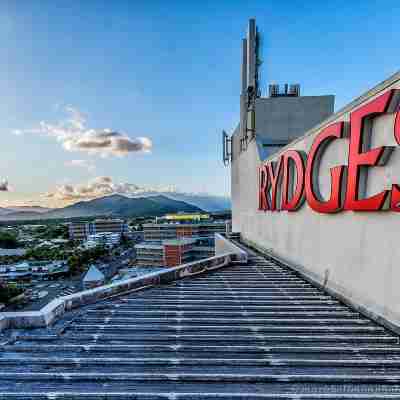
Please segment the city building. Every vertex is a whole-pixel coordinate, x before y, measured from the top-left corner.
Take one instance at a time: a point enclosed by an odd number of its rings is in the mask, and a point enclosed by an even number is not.
[[[211,238],[178,238],[176,239],[170,239],[157,242],[145,242],[135,245],[136,253],[136,263],[138,266],[161,267],[170,267],[197,260],[214,256],[215,253],[213,239]]]
[[[147,242],[143,242],[135,245],[136,255],[136,265],[140,266],[163,267],[164,265],[164,248],[161,242],[153,242],[149,241]]]
[[[28,281],[32,279],[44,280],[49,279],[54,279],[68,273],[69,269],[68,265],[66,261],[61,260],[59,261],[27,261],[16,264],[4,265],[0,265],[0,279],[7,281]]]
[[[74,222],[69,224],[69,236],[71,240],[82,241],[87,240],[89,235],[94,235],[100,233],[117,233],[121,235],[128,233],[128,226],[126,222],[121,219],[97,219],[90,222]]]
[[[225,233],[227,230],[227,222],[223,221],[212,221],[209,215],[200,213],[190,214],[181,213],[183,214],[169,214],[162,217],[158,218],[156,223],[143,224],[143,232],[144,242],[135,245],[137,256],[137,265],[142,266],[160,267],[164,266],[169,267],[196,260],[210,257],[214,255],[214,237],[215,233]]]
[[[38,239],[35,248],[58,248],[62,247],[68,243],[69,241],[65,239],[54,239],[46,240]]]
[[[110,248],[111,248],[118,245],[121,241],[121,233],[102,232],[104,233],[100,233],[92,234],[88,235],[87,238],[86,242],[84,242],[84,247],[87,249],[93,248],[99,246],[104,246]]]
[[[199,213],[177,213],[175,214],[167,214],[161,217],[156,217],[156,223],[174,222],[178,222],[182,223],[187,222],[191,222],[210,221],[211,219],[210,215],[209,214]]]
[[[4,248],[0,248],[0,256],[23,256],[26,254],[27,250],[28,249],[22,248],[8,249]]]
[[[211,221],[207,222],[193,223],[181,222],[170,222],[146,224],[143,225],[144,241],[159,241],[169,239],[173,239],[191,237],[201,238],[213,237],[215,233],[225,233],[227,228],[227,223],[223,221]]]

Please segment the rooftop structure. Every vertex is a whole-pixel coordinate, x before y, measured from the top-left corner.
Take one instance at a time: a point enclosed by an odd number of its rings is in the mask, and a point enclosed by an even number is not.
[[[224,150],[223,159],[226,164],[234,159],[238,158],[241,153],[246,151],[250,142],[256,143],[261,155],[264,159],[286,145],[306,131],[332,115],[334,110],[334,95],[312,96],[300,96],[300,84],[283,85],[273,84],[268,85],[268,96],[262,96],[267,89],[262,87],[260,83],[261,65],[261,35],[256,25],[255,19],[250,19],[246,38],[242,42],[242,61],[240,107],[240,121],[231,138],[223,132]]]
[[[82,281],[83,282],[83,286],[87,289],[89,288],[93,288],[101,285],[104,283],[105,277],[103,273],[93,265],[92,265],[87,272],[84,277]]]
[[[272,97],[264,98],[260,95],[249,97],[245,89],[241,94],[242,109],[251,109],[256,124],[251,132],[246,128],[244,113],[240,115],[240,127],[233,133],[231,159],[232,232],[240,233],[242,240],[264,251],[272,252],[281,258],[301,267],[307,274],[370,313],[394,326],[400,326],[400,305],[396,283],[399,279],[400,248],[397,236],[399,225],[400,197],[400,73],[399,71],[363,93],[334,114],[331,97],[317,97],[287,96],[290,89],[274,91]],[[254,102],[252,108],[247,104],[250,100]]]

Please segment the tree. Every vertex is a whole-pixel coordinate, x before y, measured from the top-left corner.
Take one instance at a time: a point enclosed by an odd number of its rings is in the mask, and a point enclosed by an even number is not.
[[[99,259],[103,257],[108,254],[107,249],[103,246],[97,246],[94,248],[76,252],[69,257],[67,261],[70,269],[70,274],[76,274],[81,272],[92,263],[96,262]]]
[[[67,262],[70,269],[70,273],[73,275],[78,273],[81,272],[81,266],[82,268],[81,259],[78,254],[73,254],[68,258]]]
[[[5,303],[7,304],[10,299],[22,293],[22,289],[19,288],[15,285],[7,284],[4,282],[0,282],[0,303]]]
[[[0,247],[10,249],[19,247],[18,246],[18,242],[16,236],[8,232],[0,232]]]

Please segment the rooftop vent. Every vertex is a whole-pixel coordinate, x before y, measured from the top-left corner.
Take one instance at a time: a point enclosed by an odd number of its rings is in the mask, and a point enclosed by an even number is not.
[[[278,84],[270,84],[269,87],[269,97],[299,97],[300,95],[300,85],[298,84],[284,84],[282,87]]]

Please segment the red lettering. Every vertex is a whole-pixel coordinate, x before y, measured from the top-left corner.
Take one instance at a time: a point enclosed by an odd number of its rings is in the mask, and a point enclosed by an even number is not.
[[[282,204],[281,206],[282,210],[294,211],[301,207],[304,201],[304,186],[305,164],[305,159],[306,157],[304,153],[296,150],[289,150],[282,156],[283,160],[283,173],[282,196]],[[296,182],[293,181],[296,175]]]
[[[271,162],[267,164],[270,185],[271,187],[271,198],[270,209],[273,211],[278,210],[277,204],[278,190],[278,184],[281,173],[281,166],[282,162],[281,161],[282,159],[281,156],[277,162]]]
[[[347,191],[344,209],[348,210],[363,211],[373,211],[382,209],[387,201],[390,190],[385,190],[377,194],[367,198],[363,198],[365,195],[367,179],[367,168],[375,166],[384,165],[390,156],[393,147],[385,146],[378,147],[371,150],[369,148],[373,118],[388,111],[395,90],[390,90],[350,114],[351,133],[350,138],[349,153]]]
[[[394,135],[397,143],[400,144],[400,112],[399,110],[396,114],[394,126]]]
[[[310,150],[306,169],[305,184],[306,199],[310,207],[314,210],[321,213],[335,213],[342,209],[342,192],[344,187],[346,166],[337,166],[331,169],[331,192],[329,200],[324,200],[320,192],[318,182],[319,165],[324,151],[333,140],[344,137],[344,122],[339,122],[330,125],[323,130],[315,139]]]
[[[261,210],[265,211],[269,209],[269,206],[267,198],[268,182],[268,173],[265,166],[263,165],[259,167],[259,210]]]
[[[391,211],[400,212],[400,184],[393,184],[391,190],[386,190],[366,198],[367,172],[370,167],[385,165],[394,147],[389,145],[370,149],[373,119],[381,114],[397,112],[394,118],[394,124],[393,131],[396,142],[400,145],[400,89],[394,89],[388,91],[366,104],[353,111],[350,115],[350,137],[348,157],[348,166],[342,165],[331,168],[331,187],[329,199],[325,200],[320,192],[318,180],[321,159],[328,145],[333,141],[345,137],[345,122],[333,123],[321,131],[315,139],[309,153],[307,165],[305,166],[306,155],[302,152],[295,150],[288,150],[275,162],[269,162],[259,168],[259,210],[281,210],[295,211],[302,205],[305,197],[310,207],[314,210],[321,213],[334,213],[343,209],[358,211],[375,211],[390,207]]]
[[[396,184],[395,184],[393,185],[392,185],[390,209],[393,211],[400,212],[400,186]],[[394,135],[397,143],[400,144],[400,112],[399,110],[396,114],[395,118],[394,129]]]
[[[396,184],[394,184],[393,186],[392,184],[391,199],[391,205],[390,209],[393,211],[398,212],[400,212],[400,186]]]

